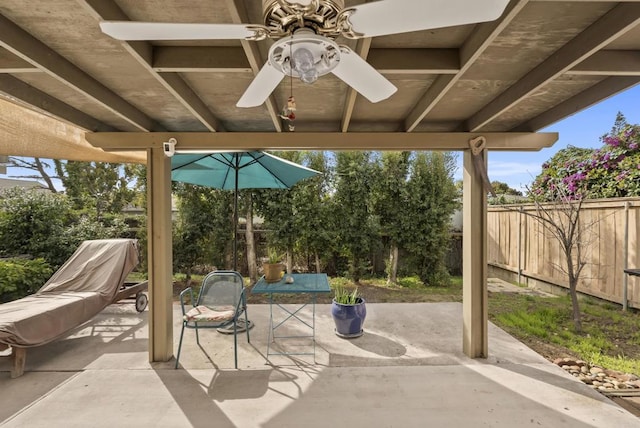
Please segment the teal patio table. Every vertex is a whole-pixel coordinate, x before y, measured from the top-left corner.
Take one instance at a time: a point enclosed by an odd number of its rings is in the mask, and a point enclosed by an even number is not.
[[[316,346],[315,335],[315,306],[318,293],[331,292],[326,273],[318,274],[285,274],[279,282],[269,283],[262,276],[252,289],[252,293],[269,295],[270,315],[269,335],[268,339],[266,359],[269,363],[269,355],[313,355],[315,364],[315,350]],[[311,338],[313,348],[313,352],[272,352],[271,347],[271,343],[278,339],[292,339],[295,338]],[[277,335],[277,329],[283,326],[287,321],[296,320],[303,325],[310,329],[311,334],[303,335]],[[285,306],[277,301],[277,294],[307,294],[310,300],[293,309]],[[300,311],[310,304],[312,308],[311,324],[300,317]],[[278,307],[286,314],[284,318],[277,322],[274,319],[273,310],[274,306]],[[292,278],[293,282],[287,282],[288,277]]]

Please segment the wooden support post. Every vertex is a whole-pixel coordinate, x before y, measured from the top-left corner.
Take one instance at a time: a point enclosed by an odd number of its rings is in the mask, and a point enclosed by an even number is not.
[[[173,314],[172,259],[172,229],[171,206],[171,167],[170,158],[165,156],[162,146],[147,150],[147,204],[148,226],[148,258],[149,292],[150,301],[149,308],[149,361],[154,362],[162,362],[169,361],[173,356]]]
[[[471,150],[464,150],[463,198],[463,353],[472,358],[486,358],[488,354],[487,267],[487,247],[486,243],[487,235],[487,196],[483,181],[474,164],[474,157]],[[486,150],[482,150],[482,161],[486,169]]]
[[[11,378],[16,378],[23,375],[26,362],[26,355],[27,349],[25,348],[12,346],[12,352],[11,356],[13,364],[11,374]]]

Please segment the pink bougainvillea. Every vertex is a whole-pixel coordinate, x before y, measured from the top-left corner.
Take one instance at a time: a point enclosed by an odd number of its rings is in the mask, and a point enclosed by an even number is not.
[[[633,196],[640,196],[640,125],[629,125],[623,115],[619,113],[614,126],[610,132],[601,138],[603,145],[600,149],[585,149],[570,146],[561,150],[548,161],[544,163],[542,172],[536,178],[530,189],[530,196],[550,200],[556,199],[559,191],[570,198],[586,196],[590,198],[603,198]]]

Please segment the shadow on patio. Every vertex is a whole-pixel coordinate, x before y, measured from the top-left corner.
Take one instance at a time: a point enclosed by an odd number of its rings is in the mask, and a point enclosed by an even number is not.
[[[249,345],[244,335],[239,335],[239,370],[233,370],[233,337],[212,331],[201,332],[202,349],[196,345],[194,332],[186,332],[179,370],[173,370],[174,361],[149,364],[147,352],[148,336],[147,312],[140,314],[127,305],[113,305],[60,341],[29,351],[25,376],[10,380],[8,361],[0,363],[3,404],[0,411],[1,426],[68,426],[214,426],[218,427],[379,426],[480,426],[509,427],[525,425],[583,427],[609,426],[626,427],[638,426],[638,419],[549,362],[491,324],[488,360],[471,360],[462,353],[462,306],[458,303],[419,303],[415,304],[369,304],[364,337],[348,340],[336,337],[328,305],[316,306],[316,365],[311,355],[291,357],[270,356],[271,365],[266,363],[269,305],[250,305],[249,317],[255,324]],[[292,340],[282,350],[312,350],[309,341]],[[179,306],[174,306],[174,340],[177,344],[180,322]]]

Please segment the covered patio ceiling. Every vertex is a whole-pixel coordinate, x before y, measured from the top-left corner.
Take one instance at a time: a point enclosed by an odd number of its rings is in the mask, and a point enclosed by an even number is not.
[[[288,128],[279,115],[291,91],[289,79],[284,79],[263,105],[247,109],[235,105],[264,63],[273,40],[251,41],[217,40],[183,41],[118,41],[102,33],[98,24],[105,20],[131,20],[156,22],[263,23],[261,1],[217,0],[1,0],[0,5],[0,94],[13,101],[101,135],[88,138],[91,143],[113,149],[138,149],[155,145],[171,135],[180,137],[179,133],[204,133],[192,140],[194,146],[252,148],[378,148],[462,148],[461,143],[443,143],[442,133],[502,134],[497,147],[488,139],[488,149],[534,149],[553,144],[553,138],[523,137],[640,82],[640,1],[511,1],[500,18],[490,22],[355,40],[338,37],[337,42],[351,47],[398,88],[395,95],[373,104],[330,73],[310,86],[295,79],[292,84],[297,106],[294,135],[288,135]],[[364,133],[384,133],[368,142]],[[162,132],[140,139],[140,133]],[[347,0],[346,7],[365,3]],[[330,133],[344,133],[336,140]]]
[[[512,0],[496,21],[354,40],[338,37],[335,42],[346,45],[368,62],[396,87],[398,92],[373,104],[330,73],[310,85],[284,78],[265,102],[253,108],[239,108],[235,105],[263,66],[273,40],[118,41],[102,33],[99,23],[106,20],[186,23],[263,24],[261,1],[213,0],[0,0],[0,96],[86,130],[85,139],[96,147],[111,151],[147,151],[148,262],[150,295],[149,342],[150,361],[167,361],[173,357],[172,282],[170,164],[161,147],[171,137],[178,141],[177,149],[464,150],[463,185],[463,352],[472,358],[488,356],[488,336],[486,268],[486,191],[480,178],[486,166],[469,148],[470,141],[485,141],[487,150],[534,150],[554,144],[558,135],[535,132],[640,82],[640,2]],[[279,115],[292,91],[297,101],[295,133]],[[0,141],[0,154],[15,154],[11,141]],[[345,1],[346,7],[362,5],[365,1]]]

